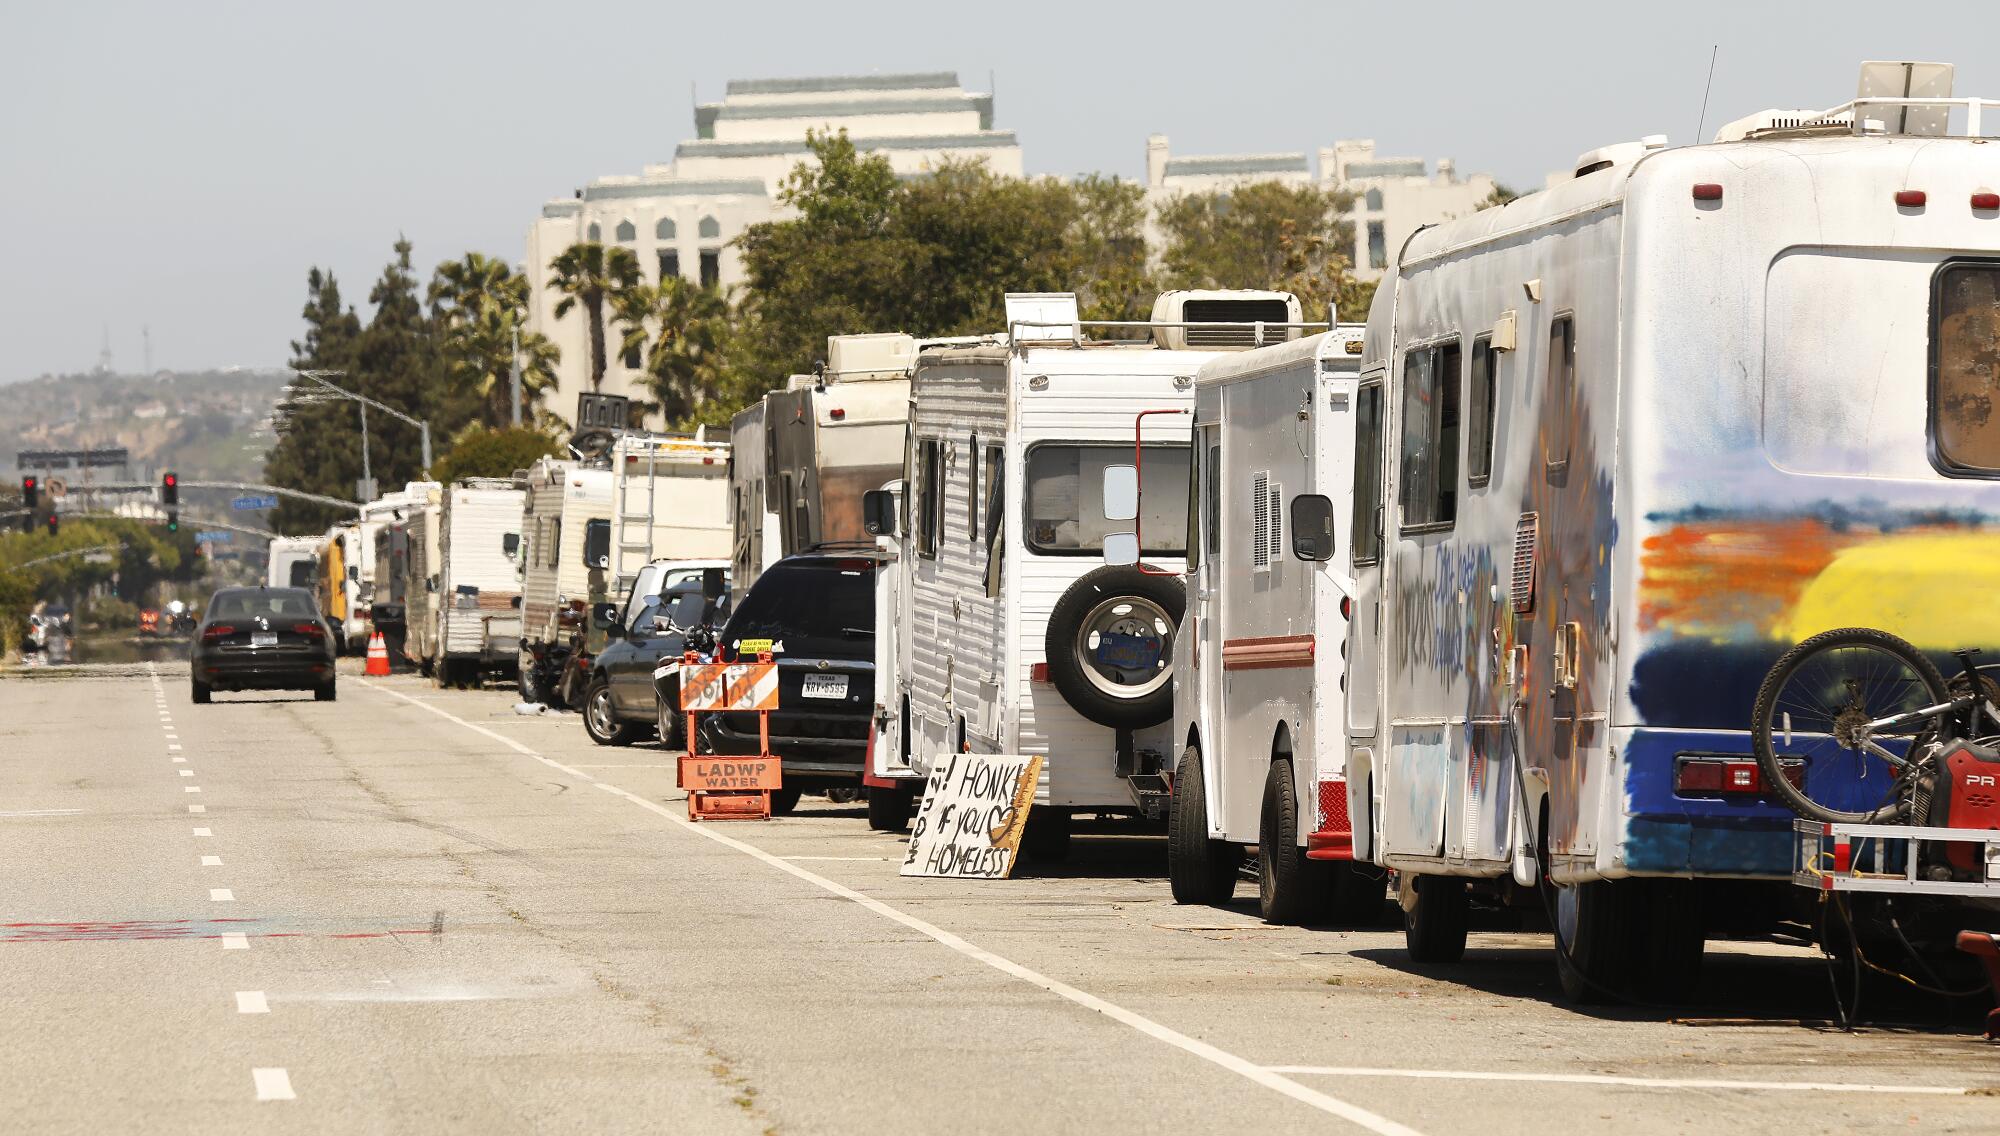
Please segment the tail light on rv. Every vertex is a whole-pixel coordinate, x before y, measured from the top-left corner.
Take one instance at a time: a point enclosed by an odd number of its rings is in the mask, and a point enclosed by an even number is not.
[[[1050,684],[1049,666],[1047,662],[1039,662],[1031,665],[1030,678],[1032,682],[1042,684]]]
[[[2000,193],[1990,192],[1976,192],[1971,195],[1971,207],[1976,210],[1988,211],[2000,210]]]
[[[1723,197],[1723,186],[1718,183],[1695,183],[1692,187],[1692,198],[1697,201],[1720,201]]]
[[[1925,191],[1919,190],[1903,190],[1895,193],[1894,198],[1895,204],[1900,207],[1924,207],[1927,201],[1927,195]]]
[[[1765,792],[1761,770],[1755,759],[1737,755],[1682,755],[1677,760],[1674,789],[1678,795],[1759,795]],[[1798,758],[1781,759],[1786,779],[1796,787],[1803,789],[1804,761]]]

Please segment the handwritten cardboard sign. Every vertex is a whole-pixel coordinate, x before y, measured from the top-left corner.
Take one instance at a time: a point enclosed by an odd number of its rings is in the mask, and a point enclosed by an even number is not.
[[[923,798],[913,823],[901,875],[985,879],[1007,878],[1013,868],[1044,762],[1040,756],[958,754],[938,763],[927,780]]]

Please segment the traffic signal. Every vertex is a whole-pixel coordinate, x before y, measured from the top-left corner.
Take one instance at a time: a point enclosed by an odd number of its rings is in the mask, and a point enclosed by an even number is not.
[[[47,532],[52,537],[57,536],[59,531],[59,517],[57,513],[52,510],[47,519]]]
[[[169,509],[177,506],[179,484],[176,472],[169,471],[162,474],[161,482],[162,504]]]
[[[31,532],[33,527],[33,514],[37,508],[39,497],[39,479],[34,476],[23,476],[22,481],[23,508],[20,525],[22,533]]]
[[[169,509],[167,513],[166,529],[170,533],[177,533],[179,529],[178,513],[177,509]]]

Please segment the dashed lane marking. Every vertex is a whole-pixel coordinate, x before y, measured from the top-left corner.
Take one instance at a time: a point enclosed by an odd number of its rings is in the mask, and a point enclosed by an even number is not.
[[[248,949],[249,945],[246,933],[233,933],[222,933],[221,940],[222,948],[226,950],[235,950]]]
[[[1394,1078],[1568,1084],[1647,1088],[1667,1090],[1733,1090],[1881,1094],[1964,1095],[1970,1091],[1965,1087],[1800,1081],[1746,1081],[1742,1080],[1650,1078],[1613,1075],[1456,1070],[1429,1070],[1330,1066],[1268,1066],[1269,1071],[1282,1074],[1368,1078]]]
[[[238,1012],[242,1014],[255,1014],[268,1013],[269,1009],[266,994],[262,991],[236,991],[235,996]]]
[[[252,1072],[257,1101],[295,1100],[296,1096],[290,1081],[287,1070],[283,1068],[253,1068]]]
[[[182,769],[177,771],[181,777],[193,777],[195,772],[190,769]]]
[[[201,814],[206,812],[206,806],[199,804],[191,804],[187,806],[187,811],[191,814]]]
[[[912,930],[956,952],[1237,1075],[1249,1081],[1382,1136],[1421,1136],[1416,1130],[1304,1084],[1272,1070],[986,950],[953,933],[740,840],[695,823],[657,803],[584,775],[574,768],[544,756],[517,741],[401,692],[362,680],[361,685],[419,707],[499,743],[520,754],[630,802],[687,831],[744,854]]]
[[[200,786],[184,786],[184,792],[192,794],[203,792]]]
[[[183,756],[175,756],[170,760],[175,763],[185,763],[187,759]]]
[[[83,812],[81,809],[69,808],[71,809],[48,809],[0,811],[0,819],[10,819],[68,815]]]
[[[212,902],[234,902],[235,898],[232,889],[220,888],[212,888],[209,893]]]
[[[169,744],[167,748],[170,751],[181,751],[183,747],[178,744]]]
[[[213,836],[212,829],[207,827],[196,827],[191,830],[194,837],[207,838]]]
[[[212,855],[205,855],[200,858],[202,867],[224,866],[221,857]]]

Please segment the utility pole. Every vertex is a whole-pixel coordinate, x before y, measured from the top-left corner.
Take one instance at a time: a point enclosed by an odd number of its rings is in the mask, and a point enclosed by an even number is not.
[[[333,395],[353,400],[367,407],[372,407],[420,429],[421,453],[423,473],[428,476],[432,461],[432,450],[430,425],[427,420],[417,418],[378,401],[337,386],[323,376],[334,376],[345,377],[346,372],[335,370],[296,371],[300,376],[316,384]],[[364,444],[364,462],[367,448]]]
[[[371,473],[370,444],[367,415],[367,404],[358,402],[362,443],[362,458],[363,462],[362,481],[357,496],[365,502],[373,499],[374,480]]]
[[[522,424],[522,402],[519,329],[516,325],[512,330],[512,355],[510,361],[510,388],[511,396],[510,419],[512,427],[519,428]]]

